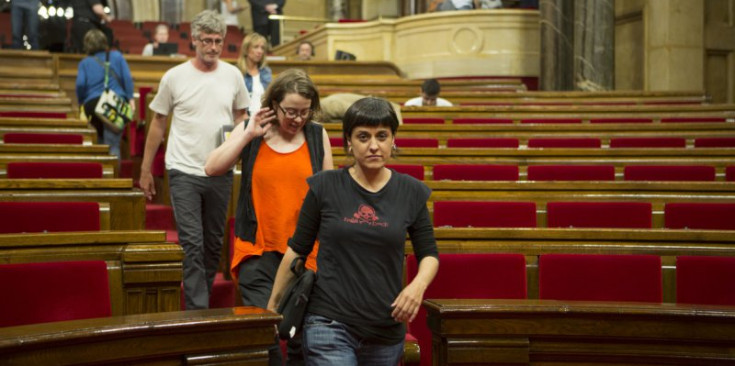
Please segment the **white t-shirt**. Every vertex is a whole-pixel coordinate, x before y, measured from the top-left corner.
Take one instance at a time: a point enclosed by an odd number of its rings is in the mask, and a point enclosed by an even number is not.
[[[250,116],[256,114],[261,107],[261,100],[263,95],[265,91],[260,79],[260,73],[252,77],[252,92],[250,96],[250,109],[249,107]]]
[[[142,53],[143,56],[153,56],[153,44],[151,43],[149,43],[145,45],[143,50]]]
[[[236,67],[220,60],[215,71],[203,72],[195,68],[191,60],[176,66],[165,73],[161,80],[156,96],[149,106],[154,112],[164,115],[173,114],[165,157],[166,169],[175,169],[188,174],[205,177],[204,167],[208,155],[219,144],[222,125],[233,125],[233,110],[247,109],[250,101],[242,75]]]
[[[410,99],[404,103],[404,106],[423,106],[422,101],[423,103],[423,101],[422,97],[418,97]],[[447,100],[442,98],[437,98],[437,101],[436,106],[441,107],[449,107],[453,106],[453,104]]]

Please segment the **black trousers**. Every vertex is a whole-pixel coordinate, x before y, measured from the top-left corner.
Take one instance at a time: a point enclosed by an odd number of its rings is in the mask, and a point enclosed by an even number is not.
[[[271,294],[276,273],[284,254],[277,252],[270,251],[264,252],[262,256],[253,256],[248,258],[240,264],[238,274],[238,279],[241,296],[244,306],[254,306],[262,308],[266,308]],[[286,365],[291,366],[304,365],[304,359],[301,346],[301,334],[287,342],[287,358]],[[269,348],[269,366],[282,366],[282,356],[280,347],[277,338],[275,344]]]

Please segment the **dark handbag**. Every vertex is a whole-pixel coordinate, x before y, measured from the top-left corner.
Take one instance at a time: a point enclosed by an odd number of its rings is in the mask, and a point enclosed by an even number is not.
[[[301,332],[306,309],[316,277],[315,271],[305,269],[306,257],[300,256],[293,260],[290,267],[291,271],[296,275],[296,279],[288,286],[280,303],[277,310],[284,318],[278,326],[278,333],[280,338],[285,340],[290,339]]]

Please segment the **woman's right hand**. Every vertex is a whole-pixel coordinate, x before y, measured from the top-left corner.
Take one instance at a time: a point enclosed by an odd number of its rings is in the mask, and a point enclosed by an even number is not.
[[[251,139],[256,137],[260,137],[264,135],[268,130],[270,124],[274,121],[276,117],[274,111],[269,108],[261,108],[257,113],[250,117],[250,119],[245,128],[246,135],[250,135]]]

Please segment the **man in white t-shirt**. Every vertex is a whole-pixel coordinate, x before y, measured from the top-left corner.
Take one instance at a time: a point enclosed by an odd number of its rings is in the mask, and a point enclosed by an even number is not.
[[[241,73],[235,66],[219,60],[223,47],[226,27],[222,16],[211,10],[205,10],[197,15],[191,24],[192,41],[196,48],[196,57],[168,70],[162,78],[156,95],[149,107],[155,113],[149,129],[141,168],[140,185],[149,201],[156,194],[151,169],[153,159],[163,139],[169,114],[173,113],[166,149],[165,164],[169,179],[169,188],[181,246],[184,251],[183,276],[186,310],[208,308],[209,296],[218,267],[232,182],[232,172],[211,178],[205,174],[204,168],[208,154],[215,149],[220,141],[223,127],[239,123],[245,120],[249,99]]]
[[[440,83],[435,79],[426,79],[421,86],[421,97],[412,98],[405,102],[403,106],[430,106],[449,107],[453,106],[452,103],[445,99],[438,97],[440,92]]]

